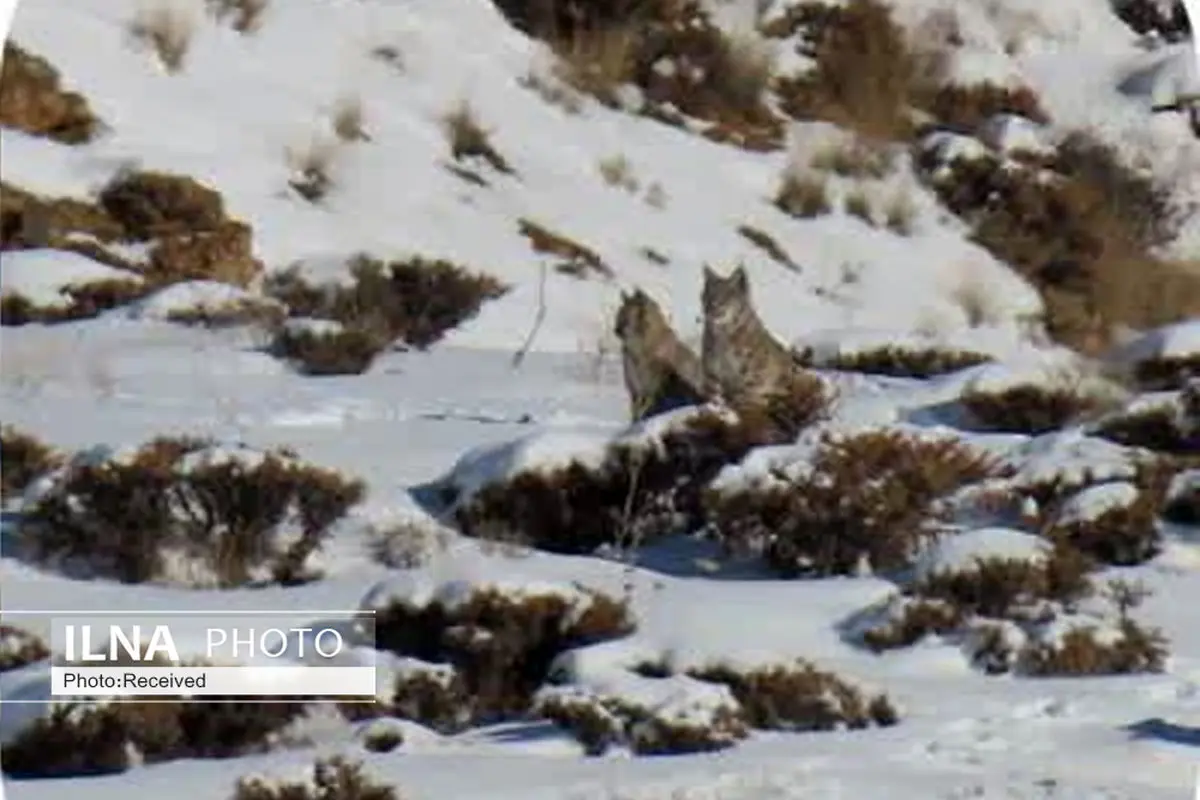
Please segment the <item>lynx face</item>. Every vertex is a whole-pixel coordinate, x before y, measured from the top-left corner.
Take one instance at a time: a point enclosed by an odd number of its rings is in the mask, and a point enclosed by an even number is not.
[[[615,319],[614,333],[622,340],[643,335],[665,327],[662,313],[655,301],[639,288],[631,294],[625,295]]]
[[[748,277],[743,267],[738,267],[727,277],[721,277],[709,268],[705,269],[702,296],[702,304],[706,318],[718,321],[727,320],[749,305],[750,301]]]

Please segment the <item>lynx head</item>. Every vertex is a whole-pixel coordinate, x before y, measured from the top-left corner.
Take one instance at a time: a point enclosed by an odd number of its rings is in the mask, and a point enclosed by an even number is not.
[[[639,288],[630,293],[622,293],[622,301],[616,316],[614,331],[621,340],[645,335],[661,329],[667,326],[664,314],[658,304],[646,293]]]
[[[704,268],[704,284],[702,292],[702,304],[706,317],[723,318],[750,305],[749,281],[744,267],[739,266],[727,277],[721,277],[709,267]]]

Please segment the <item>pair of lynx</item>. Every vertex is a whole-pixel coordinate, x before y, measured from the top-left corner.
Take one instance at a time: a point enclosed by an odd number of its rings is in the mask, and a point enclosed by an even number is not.
[[[823,380],[804,369],[793,352],[771,335],[752,306],[747,272],[740,266],[725,278],[705,266],[702,304],[704,321],[701,357],[697,357],[676,335],[660,306],[640,288],[624,296],[616,317],[615,332],[621,341],[625,382],[630,397],[632,417],[636,421],[675,407],[718,401],[766,427],[767,438],[783,442],[793,438],[798,430],[816,419],[829,402]]]

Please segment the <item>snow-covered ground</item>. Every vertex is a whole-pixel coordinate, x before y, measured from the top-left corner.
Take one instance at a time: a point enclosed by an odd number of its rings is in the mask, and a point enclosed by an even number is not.
[[[1108,571],[1154,589],[1136,617],[1169,637],[1171,657],[1162,674],[1071,679],[988,676],[972,669],[957,643],[936,638],[879,656],[848,644],[842,624],[897,590],[880,576],[781,581],[753,571],[705,570],[715,554],[697,541],[655,543],[631,567],[608,559],[489,548],[450,531],[421,566],[391,570],[372,558],[371,525],[427,516],[414,490],[444,477],[469,490],[516,471],[574,460],[590,464],[625,423],[628,405],[610,324],[621,290],[639,285],[661,301],[686,339],[698,341],[702,267],[745,262],[763,321],[782,339],[841,354],[887,344],[946,345],[987,354],[997,362],[926,381],[831,373],[841,395],[831,427],[887,425],[952,432],[1006,459],[1014,487],[1085,475],[1108,484],[1079,494],[1064,514],[1073,522],[1129,502],[1130,451],[1076,430],[1039,437],[958,432],[952,402],[967,386],[995,391],[1062,372],[1063,354],[1029,333],[1041,304],[1036,291],[981,247],[915,178],[905,158],[872,192],[910,191],[916,212],[912,236],[902,237],[839,211],[809,221],[789,218],[770,203],[789,158],[842,134],[827,123],[797,125],[785,152],[751,153],[586,100],[575,115],[547,102],[522,79],[547,71],[548,50],[510,27],[485,0],[274,0],[258,33],[246,37],[203,17],[203,3],[175,2],[197,21],[184,70],[169,75],[126,35],[140,4],[120,0],[23,0],[13,26],[13,39],[52,62],[110,128],[92,144],[71,147],[0,128],[3,180],[47,194],[84,197],[128,164],[193,176],[221,190],[231,216],[253,223],[256,255],[272,270],[298,262],[318,277],[335,277],[351,253],[447,258],[513,285],[427,352],[389,352],[360,376],[305,378],[261,350],[261,335],[242,328],[198,330],[165,319],[177,302],[217,304],[246,295],[217,283],[178,287],[96,318],[59,325],[4,327],[0,419],[65,450],[141,443],[164,434],[206,435],[259,447],[291,446],[304,459],[363,478],[369,491],[321,554],[324,578],[300,587],[214,591],[74,579],[6,555],[0,561],[5,609],[275,609],[358,608],[372,586],[421,593],[459,585],[584,586],[632,594],[639,630],[616,652],[585,653],[573,668],[610,687],[631,676],[605,659],[665,653],[686,668],[720,660],[754,665],[803,658],[891,696],[903,718],[896,727],[821,733],[755,733],[731,749],[701,756],[585,758],[573,741],[544,722],[507,723],[450,736],[406,724],[404,745],[388,754],[368,754],[345,725],[317,735],[316,752],[350,751],[410,799],[683,800],[1017,798],[1157,800],[1186,797],[1200,771],[1200,529],[1167,525],[1162,553],[1145,564]],[[1200,145],[1177,115],[1149,115],[1147,105],[1196,83],[1189,44],[1145,50],[1101,0],[958,2],[969,36],[958,71],[974,78],[1018,79],[1033,87],[1062,126],[1084,126],[1151,167],[1184,198],[1200,199]],[[311,747],[225,761],[179,761],[102,777],[4,781],[7,800],[134,797],[225,798],[236,776],[261,771],[286,775],[313,761]],[[287,193],[288,150],[333,142],[328,116],[345,96],[361,100],[369,141],[336,145],[334,190],[320,207]],[[476,186],[451,173],[441,117],[466,98],[516,172]],[[32,250],[3,254],[2,286],[53,305],[70,282],[109,277],[112,271],[78,255]],[[612,269],[613,280],[545,273],[517,225],[530,218],[593,248]],[[932,548],[917,565],[922,572],[968,562],[979,553],[1033,556],[1040,540],[995,521]],[[1192,322],[1150,334],[1127,347],[1129,359],[1196,354],[1200,327]],[[774,263],[736,231],[740,224],[767,231],[802,268]],[[744,471],[805,459],[805,443],[750,455]],[[43,675],[0,673],[0,694],[38,696]],[[628,162],[637,187],[607,185],[599,164],[620,155]],[[942,0],[892,0],[900,19],[917,25]],[[1173,245],[1181,256],[1200,257],[1199,213]],[[0,732],[12,736],[36,706],[6,706]],[[527,359],[513,366],[543,301],[546,311]],[[400,52],[403,69],[369,56],[382,45]],[[760,2],[712,0],[732,18]],[[987,304],[982,323],[963,307],[966,293]],[[1031,132],[997,125],[996,144]],[[647,247],[668,257],[665,266],[646,260]]]

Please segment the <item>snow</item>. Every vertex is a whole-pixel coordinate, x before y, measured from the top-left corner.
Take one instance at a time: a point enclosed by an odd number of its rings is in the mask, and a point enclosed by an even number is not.
[[[111,280],[119,280],[134,284],[142,283],[141,276],[105,265],[79,254],[60,250],[36,249],[5,253],[0,268],[0,292],[5,296],[21,296],[40,308],[64,308],[70,306],[70,298],[65,289]]]
[[[1108,513],[1127,508],[1139,499],[1141,492],[1136,486],[1127,482],[1119,481],[1089,487],[1070,498],[1064,505],[1057,519],[1057,524],[1064,526],[1078,525],[1093,522]]]
[[[24,561],[7,547],[12,517],[56,487],[64,472],[46,474],[5,513],[0,574],[6,614],[15,608],[285,612],[288,624],[309,624],[326,610],[461,604],[482,591],[563,599],[578,613],[596,590],[630,602],[637,631],[559,655],[544,695],[633,700],[660,716],[705,725],[735,702],[727,690],[679,674],[701,666],[772,667],[802,659],[892,697],[904,715],[895,728],[803,734],[753,732],[718,755],[582,758],[576,744],[538,720],[511,720],[449,736],[396,720],[349,725],[314,717],[294,733],[312,744],[219,762],[196,759],[135,768],[116,776],[4,781],[7,800],[227,797],[238,775],[304,776],[316,754],[347,752],[406,796],[472,800],[747,800],[851,797],[928,800],[974,797],[1154,800],[1181,797],[1193,786],[1200,718],[1200,536],[1179,524],[1163,557],[1115,572],[1144,580],[1156,593],[1135,615],[1167,632],[1173,657],[1162,675],[1033,680],[985,676],[966,663],[959,643],[931,637],[917,646],[876,656],[847,641],[845,621],[894,601],[899,586],[883,576],[783,581],[755,564],[726,561],[700,532],[687,532],[616,560],[499,547],[466,538],[428,511],[430,496],[452,487],[459,501],[521,473],[600,464],[614,443],[651,447],[700,410],[683,410],[631,427],[611,318],[623,291],[637,285],[658,299],[686,342],[699,342],[702,267],[746,263],[756,307],[774,336],[832,358],[884,346],[978,350],[995,362],[926,381],[821,372],[840,392],[832,419],[789,446],[757,449],[707,487],[727,491],[807,471],[821,435],[891,429],[922,437],[956,437],[1001,457],[1014,473],[982,487],[1000,493],[1061,483],[1077,491],[1058,520],[1084,520],[1132,500],[1139,453],[1074,428],[1037,437],[961,431],[952,406],[965,386],[994,390],[1093,373],[1040,335],[1041,300],[1031,286],[977,245],[915,177],[907,154],[879,181],[828,175],[830,195],[910,193],[916,216],[910,238],[868,226],[839,210],[811,221],[790,219],[771,204],[780,176],[847,134],[826,122],[795,124],[781,152],[749,153],[578,96],[575,112],[546,101],[526,78],[554,84],[547,49],[506,25],[492,4],[475,0],[295,0],[270,4],[259,33],[243,37],[200,12],[184,69],[172,76],[125,35],[137,4],[97,0],[25,0],[16,19],[14,38],[51,61],[108,125],[98,141],[75,148],[0,129],[4,181],[50,195],[87,199],[117,171],[131,166],[185,173],[220,188],[230,215],[253,224],[255,252],[271,272],[297,264],[313,280],[345,280],[350,255],[447,258],[512,286],[428,351],[385,351],[366,375],[305,379],[262,351],[261,332],[172,325],[172,313],[262,300],[260,292],[199,281],[169,287],[91,321],[4,329],[3,419],[88,463],[125,462],[151,437],[182,434],[216,438],[182,466],[254,460],[273,447],[292,446],[304,461],[362,478],[370,490],[321,551],[322,579],[299,586],[225,589],[80,579]],[[1184,205],[1200,197],[1200,147],[1179,115],[1149,115],[1147,107],[1195,86],[1189,42],[1144,51],[1136,36],[1094,2],[894,0],[899,19],[915,30],[937,10],[956,16],[966,44],[948,66],[959,79],[1030,85],[1048,108],[1050,125],[1004,116],[987,121],[981,139],[939,131],[920,143],[941,162],[1050,146],[1072,128],[1083,127],[1167,181]],[[1016,521],[982,512],[969,526],[956,519],[915,564],[914,574],[967,567],[980,557],[1041,558],[1048,542]],[[5,251],[0,283],[40,304],[58,305],[66,284],[128,276],[75,254]],[[473,164],[486,188],[452,173],[441,117],[465,98],[516,175]],[[525,217],[594,249],[612,269],[613,279],[562,276],[518,232]],[[5,741],[46,710],[47,663],[0,673]],[[288,192],[288,150],[331,147],[334,191],[317,207]],[[1129,359],[1188,356],[1200,351],[1200,328],[1193,320],[1135,336]],[[360,648],[346,657],[377,668],[382,679],[421,674],[448,681],[447,666]],[[376,560],[373,532],[394,524],[436,531],[437,545]],[[342,98],[361,100],[369,142],[337,142],[328,120]],[[712,0],[722,22],[745,27],[759,8],[776,17],[789,3]],[[744,224],[769,233],[801,268],[779,266],[736,232]],[[368,753],[360,740],[382,726],[404,738],[393,754]],[[1192,214],[1172,252],[1193,259],[1200,250],[1200,215]],[[598,164],[621,156],[637,187],[606,185]],[[1040,638],[1108,621],[1079,614],[1034,633]],[[634,672],[645,663],[666,663],[676,675],[654,680]],[[293,330],[337,331],[332,320],[291,320]],[[962,308],[967,291],[987,307],[981,322]],[[776,43],[781,65],[802,63],[789,43]],[[1195,489],[1195,471],[1175,478],[1172,494]],[[400,66],[370,56],[381,45],[400,53]],[[515,367],[512,356],[533,331],[528,358]],[[667,255],[668,265],[649,264],[644,247]],[[44,635],[46,618],[20,621]],[[1146,394],[1126,408],[1169,399]]]

